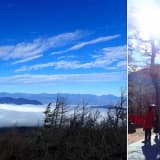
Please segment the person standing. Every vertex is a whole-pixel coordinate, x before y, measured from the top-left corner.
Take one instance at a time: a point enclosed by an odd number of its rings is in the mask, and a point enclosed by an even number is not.
[[[144,143],[145,143],[149,142],[150,144],[151,140],[151,130],[153,126],[154,116],[152,109],[152,106],[149,106],[148,108],[148,112],[147,110],[145,117],[144,118],[144,124],[145,138]]]
[[[156,114],[154,122],[154,127],[153,125],[154,130],[153,131],[155,134],[155,139],[157,139],[160,132],[159,120],[159,116],[160,115]]]

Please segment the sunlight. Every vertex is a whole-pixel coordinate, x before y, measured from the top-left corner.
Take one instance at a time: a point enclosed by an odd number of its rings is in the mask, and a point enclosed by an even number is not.
[[[157,38],[158,38],[159,35],[160,37],[160,23],[159,19],[160,15],[160,8],[155,5],[157,4],[147,4],[145,5],[144,3],[143,8],[141,6],[141,9],[138,9],[136,15],[137,15],[136,18],[139,29],[141,31],[141,35],[144,39]]]

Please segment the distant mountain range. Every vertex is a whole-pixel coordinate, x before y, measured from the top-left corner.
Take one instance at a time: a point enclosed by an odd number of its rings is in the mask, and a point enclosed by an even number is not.
[[[18,98],[4,97],[0,97],[0,104],[14,104],[18,105],[29,104],[38,105],[42,105],[42,103],[36,100],[30,100],[22,98]]]
[[[20,93],[10,93],[2,92],[4,93],[0,93],[0,103],[9,103],[11,102],[15,104],[47,104],[50,102],[56,102],[57,94],[48,94],[44,93],[40,94],[36,94]],[[84,103],[88,105],[113,105],[117,103],[120,99],[121,98],[113,95],[104,95],[100,96],[89,94],[58,94],[59,96],[64,98],[66,103],[66,104],[73,105],[80,105]]]
[[[90,108],[94,108],[98,109],[96,108],[105,109],[120,109],[120,107],[119,107],[112,105],[107,105],[99,106],[95,105],[97,106],[90,106]],[[127,108],[125,107],[122,108],[123,110],[127,110]]]

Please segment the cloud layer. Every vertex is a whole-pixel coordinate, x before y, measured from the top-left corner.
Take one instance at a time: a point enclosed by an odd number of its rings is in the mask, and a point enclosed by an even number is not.
[[[75,31],[73,32],[65,33],[59,34],[59,35],[47,38],[38,38],[34,40],[31,42],[24,42],[18,43],[14,45],[10,45],[0,46],[0,59],[5,60],[13,59],[14,60],[18,60],[12,64],[14,64],[21,63],[41,57],[44,53],[46,51],[50,49],[53,49],[59,46],[64,46],[71,43],[76,40],[82,37],[83,36],[83,32],[81,31]]]
[[[10,76],[0,77],[0,84],[3,85],[12,85],[29,84],[40,84],[53,83],[51,84],[58,83],[80,83],[80,82],[84,83],[89,82],[89,83],[96,82],[118,82],[124,79],[125,77],[124,72],[120,71],[119,72],[101,73],[97,73],[79,74],[64,74],[46,75],[40,75],[27,74]]]
[[[120,36],[119,34],[111,35],[99,35],[93,32],[91,36],[89,32],[87,32],[80,30],[75,31],[62,33],[58,35],[50,37],[44,37],[36,38],[31,41],[24,42],[20,42],[16,44],[0,46],[0,62],[2,62],[2,68],[7,66],[7,72],[4,70],[2,70],[0,78],[0,85],[3,91],[13,88],[13,92],[18,91],[20,88],[27,92],[36,90],[36,92],[46,92],[54,88],[55,92],[63,90],[65,88],[66,92],[78,92],[71,88],[75,82],[78,87],[82,84],[87,86],[97,84],[103,88],[103,84],[107,83],[107,85],[111,82],[122,85],[125,80],[126,74],[126,45],[120,45],[119,40]],[[91,92],[97,92],[97,89],[92,88],[88,89]],[[100,93],[105,92],[100,89]],[[116,90],[116,86],[112,88]],[[64,88],[61,88],[62,84]],[[49,85],[51,87],[46,87]],[[38,86],[43,86],[43,88]],[[78,90],[81,92],[81,89]]]
[[[126,67],[126,46],[115,46],[117,47],[112,47],[104,48],[100,51],[101,53],[94,55],[92,55],[92,58],[93,60],[83,63],[78,60],[71,60],[73,61],[66,60],[62,60],[54,62],[43,63],[41,64],[37,64],[29,66],[23,66],[15,70],[15,72],[21,72],[33,70],[38,70],[50,67],[52,67],[55,69],[83,69],[98,68],[102,68],[107,69],[108,67],[108,65],[110,65],[113,63],[118,61],[117,66],[118,67]]]
[[[86,46],[98,43],[107,41],[118,38],[121,36],[119,35],[113,35],[109,36],[99,37],[95,39],[93,39],[89,41],[82,42],[72,46],[72,47],[69,48],[65,50],[54,52],[51,54],[60,54],[65,53],[71,51],[77,50]]]

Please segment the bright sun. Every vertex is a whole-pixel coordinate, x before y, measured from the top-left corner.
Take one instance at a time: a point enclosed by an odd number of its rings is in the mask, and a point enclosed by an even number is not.
[[[158,8],[155,4],[145,5],[144,3],[143,8],[138,9],[136,15],[136,19],[138,27],[142,34],[144,38],[151,38],[151,37],[155,39],[160,37],[160,8]]]

